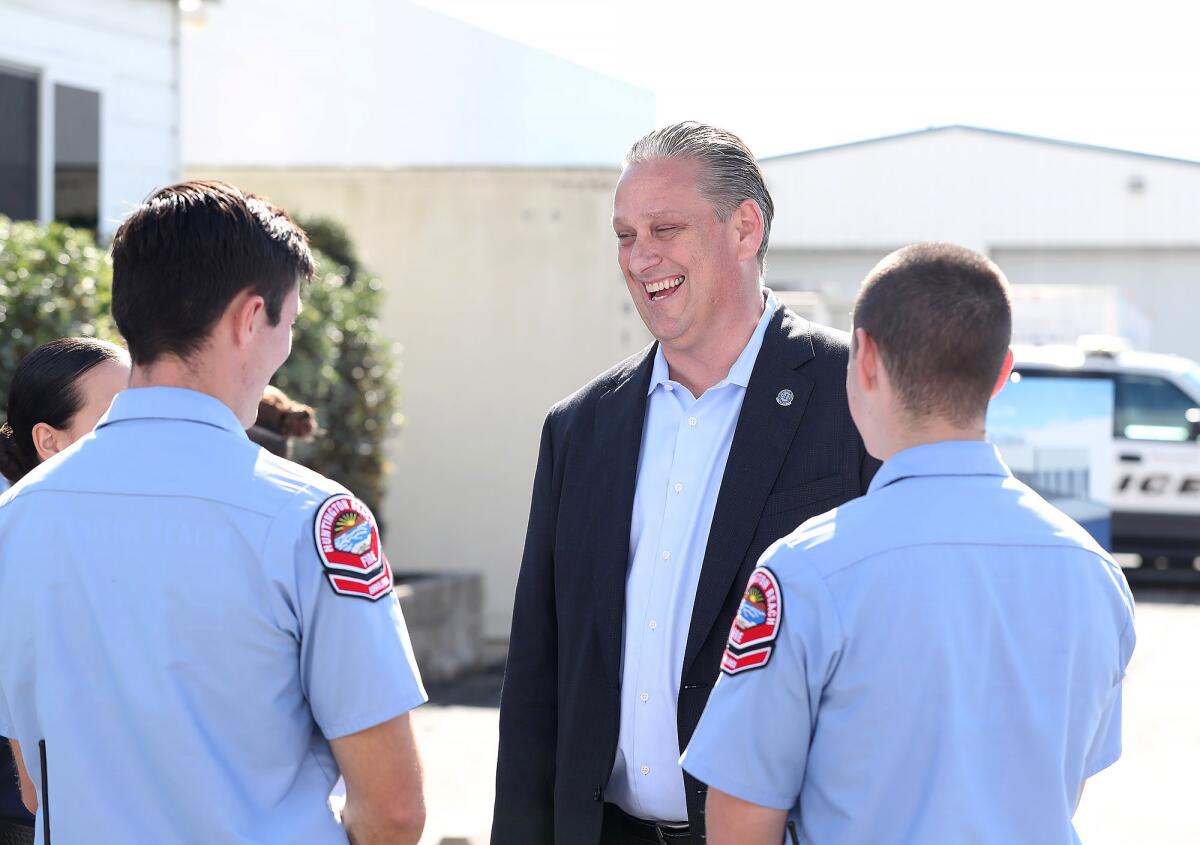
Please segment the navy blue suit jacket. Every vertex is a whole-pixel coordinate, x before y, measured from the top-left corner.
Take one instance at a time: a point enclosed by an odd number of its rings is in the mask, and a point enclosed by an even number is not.
[[[614,763],[619,731],[621,658],[632,508],[649,381],[656,347],[652,345],[597,378],[550,410],[543,428],[524,553],[517,589],[502,699],[493,845],[596,845],[601,834],[603,792]],[[721,484],[700,577],[684,657],[678,706],[678,740],[685,749],[717,677],[727,635],[747,580],[762,551],[806,520],[863,493],[878,465],[866,452],[849,414],[845,389],[849,342],[846,334],[812,324],[780,306],[772,317],[747,388]],[[703,832],[705,785],[684,774],[689,821],[696,832]],[[776,398],[785,388],[795,396],[790,406],[781,405]]]

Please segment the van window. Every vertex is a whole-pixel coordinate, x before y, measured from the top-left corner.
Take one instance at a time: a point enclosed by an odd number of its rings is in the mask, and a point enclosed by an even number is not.
[[[1117,374],[1115,399],[1114,436],[1131,440],[1177,442],[1192,440],[1195,422],[1200,422],[1200,411],[1197,407],[1198,403],[1169,381],[1153,375]]]

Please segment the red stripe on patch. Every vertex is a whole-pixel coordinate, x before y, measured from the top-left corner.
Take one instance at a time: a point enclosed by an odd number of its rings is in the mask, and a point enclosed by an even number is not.
[[[390,593],[393,586],[393,575],[385,558],[382,570],[378,576],[370,581],[366,581],[340,576],[332,572],[327,573],[330,583],[335,592],[342,595],[364,598],[373,601],[377,600]]]
[[[774,647],[768,647],[751,651],[737,656],[726,648],[721,664],[722,671],[729,675],[735,675],[741,672],[766,666]]]
[[[731,675],[765,666],[774,650],[772,644],[779,635],[783,611],[782,592],[776,576],[766,566],[760,566],[752,573],[733,622],[720,667],[724,673]]]

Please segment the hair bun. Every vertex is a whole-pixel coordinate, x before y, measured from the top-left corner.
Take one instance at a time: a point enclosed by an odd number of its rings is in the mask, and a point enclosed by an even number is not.
[[[37,461],[30,461],[20,448],[15,438],[15,433],[10,424],[6,422],[0,426],[0,473],[11,483],[15,483],[36,466]]]

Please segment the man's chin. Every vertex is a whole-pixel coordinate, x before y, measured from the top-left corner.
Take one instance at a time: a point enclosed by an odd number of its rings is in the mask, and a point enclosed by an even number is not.
[[[668,346],[677,345],[680,340],[684,338],[689,324],[683,318],[682,314],[678,315],[656,314],[643,314],[643,321],[651,335],[662,344]]]

